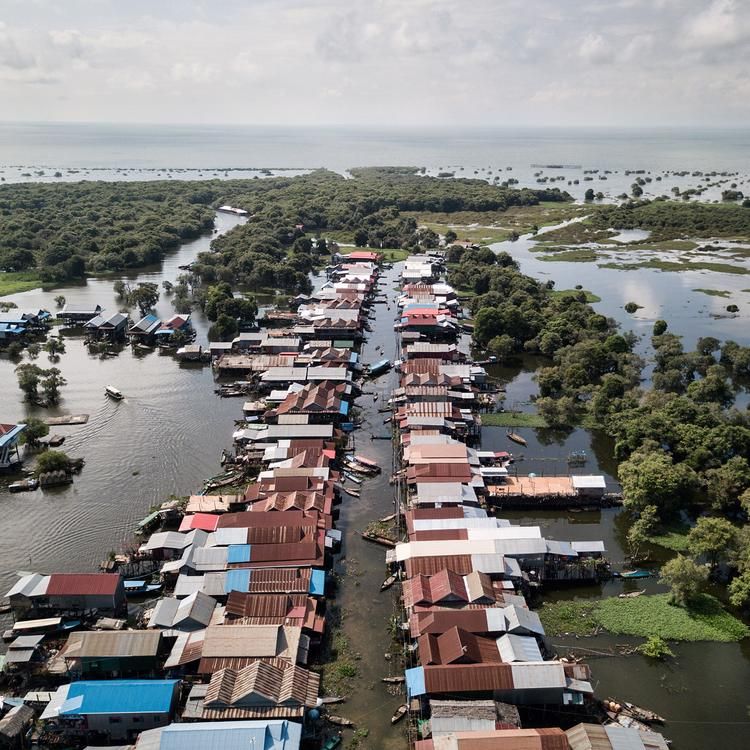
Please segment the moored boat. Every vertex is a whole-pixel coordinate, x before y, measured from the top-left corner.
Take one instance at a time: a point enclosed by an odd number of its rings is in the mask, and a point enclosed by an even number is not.
[[[517,433],[509,430],[506,434],[508,439],[518,444],[526,446],[527,444],[527,440]]]
[[[406,714],[408,710],[407,704],[401,704],[396,710],[393,714],[391,718],[391,724],[395,724],[401,720]]]
[[[8,490],[13,493],[27,491],[32,491],[37,489],[39,485],[38,479],[31,478],[29,479],[21,480],[14,482],[8,486]]]
[[[333,715],[327,714],[326,718],[329,723],[339,726],[346,727],[354,727],[354,722],[346,718],[337,715]]]
[[[124,400],[124,394],[120,390],[110,384],[105,387],[105,394],[114,400]]]
[[[405,681],[405,676],[401,675],[402,676],[395,676],[385,677],[381,678],[381,682],[389,684],[403,684]]]
[[[381,585],[380,590],[382,592],[388,589],[395,584],[398,580],[398,575],[392,574],[385,579]]]
[[[635,569],[631,571],[624,571],[620,573],[620,577],[627,579],[639,579],[652,577],[654,574],[653,572],[645,569]]]

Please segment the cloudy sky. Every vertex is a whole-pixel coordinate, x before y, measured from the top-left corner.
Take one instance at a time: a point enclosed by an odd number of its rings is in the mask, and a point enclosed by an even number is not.
[[[548,124],[553,125],[746,125],[750,114],[750,0],[376,0],[0,0],[0,119],[176,123],[341,124],[411,126]]]

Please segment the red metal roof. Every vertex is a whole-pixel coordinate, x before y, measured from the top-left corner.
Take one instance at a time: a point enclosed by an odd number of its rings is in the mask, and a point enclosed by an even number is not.
[[[121,579],[119,574],[63,574],[51,574],[46,593],[47,596],[84,595],[114,595],[118,588]]]
[[[218,523],[219,516],[207,513],[197,513],[192,515],[188,515],[183,518],[179,528],[179,532],[186,532],[195,529],[199,529],[211,532],[216,530]]]

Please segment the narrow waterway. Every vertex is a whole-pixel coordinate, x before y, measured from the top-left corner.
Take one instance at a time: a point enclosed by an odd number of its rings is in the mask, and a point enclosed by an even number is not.
[[[185,495],[200,490],[204,479],[218,473],[221,448],[230,446],[233,420],[242,412],[238,399],[222,399],[214,394],[214,382],[210,366],[182,365],[170,355],[132,350],[128,345],[115,357],[102,358],[88,354],[82,336],[66,337],[66,352],[56,364],[67,380],[60,404],[55,409],[40,409],[23,403],[14,370],[16,363],[0,355],[0,422],[11,423],[32,415],[42,417],[65,413],[91,415],[87,425],[50,428],[50,432],[67,436],[62,451],[85,458],[86,466],[72,485],[50,490],[12,494],[7,491],[8,477],[0,477],[0,506],[5,520],[0,529],[0,588],[4,591],[13,584],[18,570],[63,571],[90,571],[112,550],[119,550],[131,543],[136,522],[154,505],[172,494]],[[88,279],[84,285],[57,288],[52,291],[34,290],[4,298],[15,302],[21,310],[43,308],[55,311],[54,297],[62,293],[72,305],[97,304],[114,313],[121,305],[111,290],[116,277]],[[182,266],[207,249],[215,234],[208,234],[181,246],[157,267],[125,278],[130,281],[174,282]],[[209,323],[199,310],[192,314],[198,342],[205,344]],[[221,234],[243,220],[217,213],[216,228]],[[163,319],[175,314],[169,298],[162,293],[156,311]],[[116,403],[103,395],[106,383],[119,387],[127,398]],[[52,366],[43,352],[36,362],[42,367]]]

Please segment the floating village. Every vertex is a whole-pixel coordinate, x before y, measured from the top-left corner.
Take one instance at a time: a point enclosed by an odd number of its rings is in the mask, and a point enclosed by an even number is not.
[[[393,642],[381,681],[395,702],[391,720],[414,750],[664,750],[669,745],[657,728],[665,719],[620,697],[597,695],[590,665],[555,652],[534,609],[549,588],[584,586],[615,576],[638,577],[641,571],[613,571],[603,541],[570,541],[547,537],[540,526],[514,524],[502,517],[504,508],[596,508],[620,502],[603,477],[585,473],[585,456],[570,456],[568,474],[540,477],[518,469],[525,440],[520,432],[507,432],[507,451],[482,450],[482,414],[495,409],[501,386],[460,343],[468,326],[458,294],[445,281],[445,263],[440,251],[388,265],[378,252],[356,251],[334,257],[316,291],[294,298],[287,309],[265,309],[255,330],[241,332],[233,341],[193,344],[188,315],[163,321],[151,314],[132,324],[125,315],[65,306],[57,316],[84,328],[91,339],[130,339],[135,347],[180,341],[179,357],[211,361],[219,397],[238,397],[236,423],[226,425],[234,447],[221,455],[223,471],[186,499],[175,498],[155,507],[138,525],[132,547],[104,560],[98,572],[25,571],[5,595],[3,607],[13,620],[2,636],[7,645],[0,689],[0,747],[117,747],[138,750],[300,750],[355,746],[356,722],[347,713],[347,694],[326,694],[321,678],[334,626],[329,612],[338,595],[334,567],[346,544],[337,522],[342,505],[368,502],[368,482],[391,490],[392,513],[373,513],[359,535],[383,551],[381,591],[362,592],[363,601],[384,596],[393,604]],[[376,324],[391,327],[396,357],[361,361],[362,345]],[[44,323],[45,312],[12,312],[0,321],[0,337],[11,338]],[[0,425],[0,465],[7,467],[21,460],[18,443],[25,425]],[[105,390],[109,399],[127,399],[127,383],[113,383]],[[390,446],[387,463],[371,447]],[[379,427],[362,424],[365,407]],[[86,415],[70,415],[66,423],[80,423]]]

